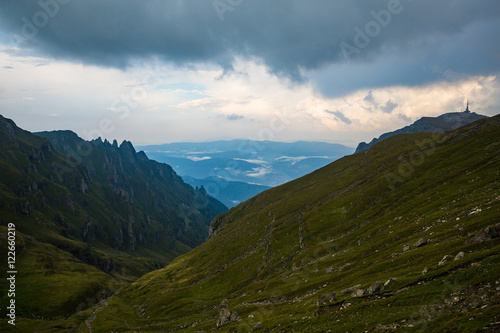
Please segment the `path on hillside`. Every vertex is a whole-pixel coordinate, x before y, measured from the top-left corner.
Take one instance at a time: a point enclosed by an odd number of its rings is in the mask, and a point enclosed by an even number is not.
[[[95,319],[97,315],[97,312],[104,308],[108,306],[108,301],[107,303],[106,299],[102,299],[104,300],[101,300],[99,304],[100,304],[94,311],[92,315],[89,319],[85,320],[85,324],[87,327],[89,333],[92,333],[92,323]]]
[[[94,311],[89,319],[85,320],[85,324],[87,328],[89,333],[92,333],[92,323],[96,318],[98,312],[108,306],[109,304],[106,299],[102,299],[99,303],[99,305]],[[109,298],[119,294],[121,292],[122,288],[119,288],[117,291],[107,298]]]

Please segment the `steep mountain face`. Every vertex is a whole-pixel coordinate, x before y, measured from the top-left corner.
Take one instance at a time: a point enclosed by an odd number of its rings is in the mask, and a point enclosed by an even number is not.
[[[110,208],[115,212],[111,214],[113,221],[120,221],[121,225],[116,231],[102,230],[91,221],[86,223],[84,235],[86,240],[102,241],[116,248],[133,251],[139,246],[155,247],[156,245],[178,252],[173,255],[184,251],[183,247],[194,247],[206,239],[207,224],[216,215],[227,210],[224,205],[209,197],[203,189],[195,190],[181,180],[169,165],[149,160],[143,152],[137,153],[130,142],[124,141],[119,147],[116,141],[111,143],[97,139],[88,143],[72,132],[64,131],[35,133],[39,136],[47,138],[55,149],[66,157],[66,165],[61,166],[61,178],[64,182],[65,168],[74,166],[81,171],[82,177],[76,186],[78,191],[85,195],[93,184],[100,196],[89,198],[97,204],[104,204],[101,209]],[[107,241],[99,238],[107,237]]]
[[[109,290],[108,284],[120,280],[133,280],[147,272],[163,266],[177,256],[202,243],[207,237],[210,220],[216,215],[227,210],[224,205],[207,195],[205,189],[194,189],[182,181],[168,165],[149,160],[143,152],[137,153],[128,141],[120,145],[99,140],[88,142],[68,131],[32,134],[17,127],[13,121],[0,116],[0,209],[2,233],[9,222],[16,225],[19,273],[19,303],[24,305],[22,311],[30,316],[48,317],[73,313],[82,299],[96,296],[96,290]],[[26,292],[34,288],[47,290],[46,294],[36,298]],[[66,289],[59,296],[54,288]]]
[[[398,135],[375,145],[365,153],[345,157],[309,175],[265,192],[217,217],[211,224],[211,237],[207,242],[175,260],[165,268],[147,274],[108,300],[88,323],[94,331],[189,332],[201,331],[242,332],[366,332],[402,331],[415,332],[496,332],[500,318],[500,259],[500,153],[500,115],[493,118],[478,121],[449,133],[423,133]],[[90,318],[90,314],[70,318],[77,327],[84,327],[79,318]],[[63,320],[50,325],[61,325],[68,322]]]
[[[487,117],[473,112],[465,111],[461,112],[447,113],[437,117],[423,117],[412,124],[401,129],[383,134],[379,138],[375,138],[369,143],[361,142],[356,149],[355,153],[357,153],[367,149],[374,144],[397,134],[427,132],[441,132],[450,131],[470,123]]]

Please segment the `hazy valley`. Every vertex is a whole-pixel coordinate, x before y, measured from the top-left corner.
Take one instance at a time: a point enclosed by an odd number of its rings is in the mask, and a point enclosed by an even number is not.
[[[232,207],[271,187],[279,185],[305,175],[330,163],[339,158],[353,153],[354,149],[338,144],[330,144],[322,142],[300,142],[288,143],[265,141],[241,140],[217,141],[199,143],[175,143],[151,146],[137,146],[142,150],[152,159],[169,164],[187,182],[194,186],[204,186],[209,194],[220,200],[228,207]]]

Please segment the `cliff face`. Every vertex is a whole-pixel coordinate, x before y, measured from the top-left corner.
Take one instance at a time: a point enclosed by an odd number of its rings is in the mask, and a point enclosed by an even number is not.
[[[224,205],[207,195],[205,191],[191,188],[168,165],[149,160],[143,152],[137,153],[130,142],[124,141],[121,145],[100,140],[86,141],[69,131],[43,132],[36,135],[18,128],[14,122],[0,116],[0,186],[0,213],[7,218],[1,224],[17,221],[19,231],[70,253],[86,263],[117,276],[126,274],[129,278],[136,277],[152,269],[163,266],[175,257],[202,243],[207,238],[210,219],[227,209]]]
[[[137,153],[130,142],[125,141],[119,146],[100,139],[87,142],[70,132],[38,133],[49,139],[56,150],[65,155],[67,160],[78,163],[77,168],[81,169],[82,177],[78,182],[77,190],[85,195],[92,185],[100,195],[114,210],[113,218],[119,228],[110,227],[104,233],[108,235],[108,241],[114,247],[135,251],[138,245],[150,246],[171,244],[171,250],[181,251],[180,247],[175,245],[178,240],[184,245],[191,247],[198,245],[205,239],[208,232],[208,223],[216,214],[226,211],[224,207],[201,191],[192,189],[179,178],[170,166],[149,160],[142,151]],[[85,236],[88,239],[102,238],[103,232],[98,228],[92,227],[92,221],[86,229]]]
[[[480,119],[486,118],[488,117],[471,112],[456,112],[452,113],[448,113],[437,117],[423,117],[412,124],[401,129],[383,134],[378,138],[374,138],[370,143],[362,142],[359,144],[355,152],[357,153],[367,149],[374,144],[397,134],[427,132],[444,132],[453,130]]]

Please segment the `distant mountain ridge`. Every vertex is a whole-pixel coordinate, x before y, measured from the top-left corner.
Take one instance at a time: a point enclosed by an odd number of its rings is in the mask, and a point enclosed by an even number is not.
[[[341,157],[352,154],[354,149],[343,145],[320,142],[301,141],[288,143],[284,142],[244,140],[231,140],[229,141],[195,142],[184,142],[145,146],[138,146],[138,149],[144,150],[149,158],[171,165],[178,174],[192,184],[198,186],[203,185],[207,190],[209,194],[231,207],[270,187],[277,186],[307,174],[324,166]]]
[[[222,177],[227,180],[267,186],[276,186],[309,173],[339,158],[352,153],[354,149],[343,145],[320,142],[314,142],[300,141],[291,143],[283,142],[243,140],[231,140],[229,141],[195,142],[185,142],[143,146],[138,146],[138,149],[144,150],[149,157],[158,161],[167,163],[172,166],[180,176],[188,176],[198,179],[203,179],[209,177]]]
[[[209,194],[214,196],[218,200],[228,207],[231,208],[266,190],[270,189],[271,187],[260,185],[234,181],[228,181],[224,179],[213,177],[202,179],[195,179],[184,175],[183,180],[194,187],[204,187]]]
[[[423,117],[410,125],[395,131],[386,133],[377,138],[375,138],[369,143],[361,142],[355,150],[355,154],[367,149],[376,143],[395,135],[405,133],[434,132],[443,132],[452,130],[468,124],[477,120],[487,118],[487,116],[476,114],[478,113],[471,112],[467,110],[462,112],[456,112],[448,113],[435,117]]]

